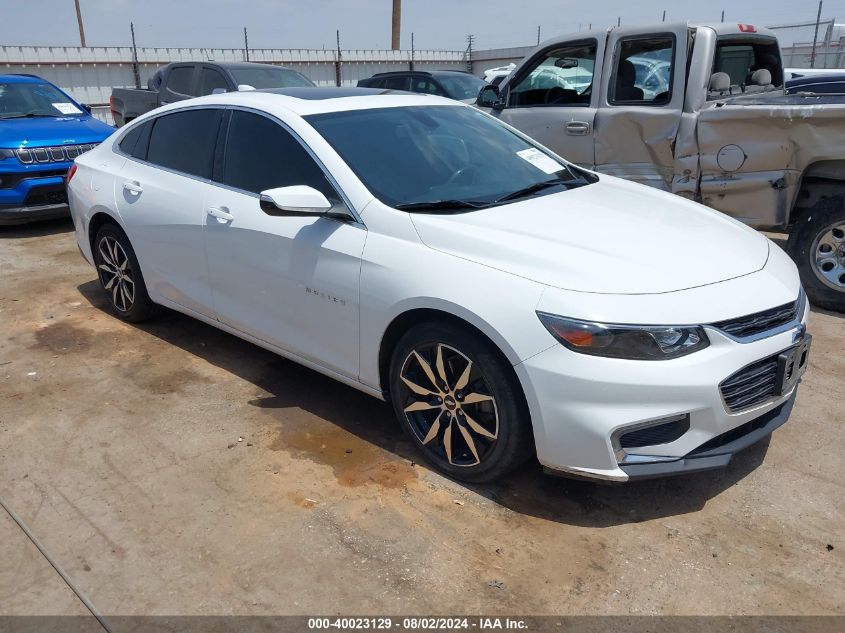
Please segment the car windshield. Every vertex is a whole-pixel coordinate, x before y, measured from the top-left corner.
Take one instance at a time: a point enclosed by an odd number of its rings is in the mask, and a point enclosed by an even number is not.
[[[438,81],[453,100],[476,99],[480,91],[488,83],[483,80],[471,75],[451,74],[449,75],[440,75],[436,77]]]
[[[409,210],[445,212],[450,209],[464,211],[503,203],[523,196],[540,195],[587,184],[589,176],[576,168],[571,168],[544,152],[491,117],[471,107],[457,106],[406,106],[334,112],[305,116],[306,120],[324,137],[375,196],[388,205]]]
[[[297,87],[312,87],[316,85],[301,73],[288,69],[269,66],[265,68],[251,67],[231,68],[230,72],[238,86],[247,85],[257,89],[263,89]]]
[[[62,92],[53,85],[46,83],[14,82],[0,82],[0,119],[31,117],[50,117],[81,116],[85,113]]]

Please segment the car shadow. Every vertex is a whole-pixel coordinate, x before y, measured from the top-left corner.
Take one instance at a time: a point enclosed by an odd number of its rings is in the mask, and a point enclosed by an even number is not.
[[[69,215],[67,217],[45,220],[38,220],[28,223],[4,226],[0,224],[0,239],[9,239],[32,238],[53,235],[70,232],[74,231],[74,225]]]
[[[268,395],[248,400],[244,405],[272,409],[299,408],[327,421],[369,443],[411,462],[421,461],[421,456],[396,422],[390,405],[216,328],[173,311],[167,310],[157,318],[133,326],[253,384]],[[480,485],[456,483],[502,506],[522,514],[556,522],[587,527],[605,527],[680,515],[700,510],[709,500],[742,479],[762,463],[768,448],[768,438],[737,454],[725,470],[621,484],[569,479],[546,474],[534,459],[499,483]],[[95,280],[78,286],[78,290],[91,305],[109,314],[108,301]]]

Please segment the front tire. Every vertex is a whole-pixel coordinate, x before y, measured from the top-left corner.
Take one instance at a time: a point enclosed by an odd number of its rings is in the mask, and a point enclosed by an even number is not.
[[[796,263],[799,271],[802,283],[811,302],[820,307],[836,311],[845,312],[845,199],[841,195],[822,199],[797,222],[790,233],[786,250]]]
[[[456,479],[477,483],[498,479],[524,462],[532,454],[533,442],[530,420],[522,392],[511,367],[488,341],[467,329],[444,323],[430,323],[414,326],[400,339],[393,352],[390,367],[390,395],[395,414],[416,445],[435,468]]]
[[[93,254],[101,286],[108,295],[111,310],[118,318],[130,322],[139,322],[147,319],[155,314],[157,307],[149,297],[137,258],[128,239],[121,229],[113,224],[105,224],[98,232],[93,243]]]

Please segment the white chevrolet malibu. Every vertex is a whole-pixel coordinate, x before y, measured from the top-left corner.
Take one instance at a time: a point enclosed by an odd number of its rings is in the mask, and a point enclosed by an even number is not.
[[[762,235],[717,212],[667,193],[577,168],[493,117],[465,105],[436,97],[360,89],[306,88],[216,95],[173,104],[139,118],[78,159],[67,178],[78,247],[95,268],[116,317],[138,322],[165,306],[201,320],[391,403],[400,422],[430,463],[453,478],[479,482],[500,477],[533,455],[551,472],[621,481],[723,467],[733,455],[787,421],[808,359],[807,304],[792,260]]]

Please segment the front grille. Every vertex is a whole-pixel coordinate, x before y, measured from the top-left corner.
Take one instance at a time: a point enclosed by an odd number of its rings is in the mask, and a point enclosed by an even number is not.
[[[680,418],[629,432],[621,436],[619,442],[621,448],[635,448],[639,447],[670,443],[676,440],[689,430],[690,426],[689,415],[683,415]]]
[[[40,186],[32,187],[25,199],[24,206],[34,206],[49,205],[66,204],[68,200],[66,191],[64,185],[46,185]]]
[[[797,319],[800,313],[803,301],[803,295],[797,301],[753,314],[711,324],[712,326],[738,339],[750,337],[779,327]]]
[[[778,367],[778,355],[774,355],[749,365],[727,378],[720,386],[720,391],[726,405],[731,412],[737,412],[763,403],[775,396]]]
[[[76,145],[69,145],[39,148],[24,148],[16,150],[16,155],[19,161],[24,164],[60,162],[67,162],[96,147],[96,144],[80,144]]]

